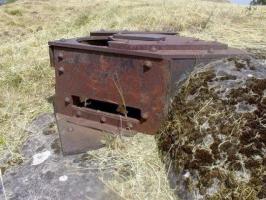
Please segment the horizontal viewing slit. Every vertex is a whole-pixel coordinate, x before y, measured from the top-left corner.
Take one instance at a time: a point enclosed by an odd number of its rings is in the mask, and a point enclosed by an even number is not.
[[[108,41],[110,40],[103,39],[99,40],[101,39],[97,39],[93,40],[80,40],[79,42],[83,44],[85,44],[97,46],[108,46]]]
[[[104,112],[125,116],[139,120],[141,120],[141,111],[140,109],[128,106],[125,107],[125,106],[114,103],[92,99],[86,98],[81,98],[77,96],[72,96],[73,102],[73,103],[75,106],[87,108]]]

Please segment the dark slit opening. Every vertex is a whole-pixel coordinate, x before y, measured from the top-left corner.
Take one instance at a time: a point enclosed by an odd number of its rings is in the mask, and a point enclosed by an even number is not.
[[[141,120],[141,110],[137,108],[128,106],[125,107],[118,104],[109,102],[92,99],[85,98],[81,98],[77,96],[72,96],[73,102],[74,105],[80,107],[89,108],[94,110],[98,110],[104,112],[125,116],[139,120]]]
[[[108,41],[110,40],[104,39],[96,39],[92,40],[86,39],[88,40],[79,40],[80,43],[91,45],[98,46],[108,46]]]

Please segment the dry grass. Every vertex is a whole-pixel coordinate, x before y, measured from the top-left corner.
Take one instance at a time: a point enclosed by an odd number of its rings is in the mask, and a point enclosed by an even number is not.
[[[266,131],[266,127],[261,122],[264,118],[265,109],[263,103],[265,98],[263,92],[266,88],[266,66],[254,60],[249,59],[245,60],[229,58],[217,61],[204,66],[196,68],[181,87],[173,101],[172,108],[167,121],[161,128],[158,138],[158,145],[167,166],[171,163],[177,187],[178,192],[180,196],[191,195],[189,198],[194,199],[200,193],[204,199],[212,200],[233,199],[247,199],[252,200],[265,198],[266,194],[264,189],[263,177],[266,167],[263,163],[263,150],[265,146],[262,139]],[[252,72],[252,78],[246,75]],[[184,176],[187,172],[189,176]],[[212,194],[208,192],[212,189]]]
[[[122,197],[122,199],[139,200],[172,200],[176,199],[173,190],[170,189],[168,182],[167,175],[166,177],[167,172],[159,157],[156,144],[153,137],[141,134],[138,134],[132,138],[123,138],[119,137],[115,138],[108,138],[107,147],[96,151],[88,152],[88,156],[94,158],[90,162],[96,163],[96,168],[100,170],[100,177],[106,185]]]
[[[235,5],[196,0],[137,0],[133,1],[127,0],[71,0],[67,1],[59,0],[18,0],[17,2],[6,5],[0,7],[0,93],[0,150],[1,154],[7,151],[11,152],[14,158],[18,155],[21,144],[26,139],[25,127],[36,115],[43,112],[52,111],[52,105],[47,101],[54,92],[53,70],[49,66],[47,41],[56,39],[86,35],[89,31],[101,29],[157,30],[172,31],[177,31],[184,35],[194,36],[205,39],[212,39],[222,41],[236,47],[258,49],[265,52],[266,46],[266,7],[257,7],[251,10]],[[150,165],[144,164],[146,160],[155,159],[150,164],[155,170],[157,166],[152,164],[159,162],[155,149],[150,150],[146,142],[153,145],[153,139],[144,135],[138,144],[139,138],[132,138],[132,142],[136,143],[129,152],[140,152],[137,157],[132,156],[129,158],[143,163],[139,169],[148,170]],[[135,183],[134,189],[127,188],[133,199],[141,199],[144,190],[144,185]],[[157,177],[149,174],[155,192],[158,188]],[[138,177],[131,180],[142,183],[147,177],[140,173]],[[129,156],[128,151],[120,156]],[[120,189],[119,183],[114,188]],[[158,176],[163,176],[160,170]]]

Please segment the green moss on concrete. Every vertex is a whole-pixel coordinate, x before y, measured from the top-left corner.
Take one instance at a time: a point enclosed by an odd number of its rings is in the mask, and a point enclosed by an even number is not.
[[[222,199],[259,199],[266,198],[266,159],[265,155],[266,151],[266,65],[251,59],[242,60],[240,59],[225,59],[211,63],[206,66],[197,68],[180,88],[180,90],[174,100],[168,120],[161,129],[159,135],[157,136],[159,148],[162,154],[163,159],[172,173],[171,181],[174,186],[177,186],[177,193],[181,199],[211,199],[215,200]]]

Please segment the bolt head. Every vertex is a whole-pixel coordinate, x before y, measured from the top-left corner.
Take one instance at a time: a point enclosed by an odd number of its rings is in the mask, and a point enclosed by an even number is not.
[[[70,98],[69,97],[65,97],[64,101],[67,103],[70,103]]]
[[[58,61],[62,61],[64,57],[63,53],[61,52],[59,52],[57,58],[58,56]]]
[[[146,111],[146,113],[141,114],[141,118],[144,120],[147,120],[149,116],[149,115]]]
[[[68,127],[67,131],[68,129],[68,132],[73,132],[74,129],[72,127]]]
[[[153,46],[151,49],[152,52],[156,52],[157,50],[157,48]]]
[[[59,67],[58,70],[61,74],[62,73],[64,72],[64,67]]]
[[[77,117],[80,117],[82,115],[81,111],[77,111],[76,114]]]
[[[100,120],[101,123],[105,123],[106,121],[106,117],[104,116],[102,116]]]
[[[148,60],[144,62],[144,66],[147,68],[151,68],[152,66],[152,62]]]
[[[133,124],[129,122],[127,124],[127,128],[129,128],[129,129],[133,128]]]
[[[209,53],[213,53],[215,51],[213,49],[209,49],[208,52]]]

